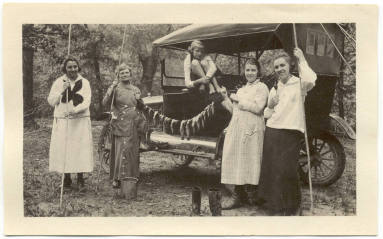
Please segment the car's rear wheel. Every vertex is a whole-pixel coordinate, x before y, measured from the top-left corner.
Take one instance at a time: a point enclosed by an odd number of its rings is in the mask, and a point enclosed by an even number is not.
[[[332,184],[338,180],[342,175],[345,167],[345,163],[346,159],[345,154],[343,147],[336,137],[326,132],[322,133],[309,139],[310,149],[311,178],[313,186],[327,186]],[[298,161],[299,165],[299,173],[301,178],[304,183],[309,183],[308,170],[308,165],[306,149],[305,144],[303,139],[301,146],[300,157]]]

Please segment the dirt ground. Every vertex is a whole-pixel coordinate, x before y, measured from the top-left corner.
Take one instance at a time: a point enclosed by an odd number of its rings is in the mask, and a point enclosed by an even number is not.
[[[24,162],[23,166],[24,198],[24,216],[98,216],[102,217],[109,216],[191,216],[191,194],[193,186],[199,186],[202,190],[201,216],[210,216],[207,192],[209,188],[221,188],[219,181],[219,174],[214,164],[205,159],[197,159],[192,162],[189,167],[183,168],[176,167],[175,161],[177,156],[155,152],[146,152],[141,154],[140,169],[141,173],[137,199],[133,200],[120,199],[117,195],[117,190],[112,188],[109,175],[104,172],[100,174],[98,190],[96,191],[99,162],[97,152],[97,143],[103,122],[92,122],[94,143],[95,172],[85,175],[86,181],[86,192],[80,193],[74,189],[64,191],[63,206],[61,210],[59,206],[61,175],[48,172],[48,157],[51,129],[51,120],[39,120],[40,129],[33,131],[24,132]],[[331,186],[313,189],[314,201],[314,209],[310,212],[310,200],[308,186],[303,186],[302,191],[303,196],[302,201],[303,215],[356,215],[355,148],[355,141],[342,139],[346,154],[346,168],[341,178]],[[257,216],[257,206],[245,206],[237,209],[222,212],[223,216]]]

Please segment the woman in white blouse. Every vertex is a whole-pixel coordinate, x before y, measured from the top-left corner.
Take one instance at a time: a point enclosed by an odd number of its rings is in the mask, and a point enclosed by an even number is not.
[[[55,171],[61,173],[65,173],[64,182],[64,187],[71,187],[72,181],[69,173],[77,173],[77,184],[80,191],[85,190],[84,183],[83,173],[93,171],[93,148],[91,128],[90,113],[89,108],[91,100],[91,91],[89,82],[78,73],[81,70],[78,61],[72,57],[68,57],[64,62],[62,70],[64,74],[54,81],[48,97],[48,102],[54,109],[54,117],[52,129],[51,141],[49,155],[49,171]]]
[[[260,168],[262,156],[263,142],[265,126],[263,112],[266,104],[269,91],[266,85],[260,81],[260,64],[254,59],[249,59],[245,64],[245,76],[247,83],[245,86],[238,90],[237,94],[230,95],[232,103],[224,93],[225,99],[223,103],[225,107],[233,114],[225,137],[223,149],[222,168],[221,182],[229,189],[231,196],[228,200],[224,200],[222,209],[230,209],[238,207],[245,201],[255,202],[254,193],[247,195],[244,189],[245,185],[252,185],[253,189],[248,191],[255,191],[254,186],[258,184],[260,172]]]
[[[300,147],[300,143],[303,137],[304,129],[304,120],[302,102],[308,91],[314,87],[317,76],[308,65],[303,53],[299,48],[295,48],[293,53],[297,59],[299,76],[300,78],[293,76],[290,71],[292,61],[289,55],[282,53],[274,58],[274,69],[279,79],[277,86],[270,91],[267,107],[264,112],[269,118],[266,125],[261,172],[259,183],[258,197],[263,204],[262,206],[268,214],[277,215],[295,215],[299,212],[301,199],[300,187],[298,173],[298,162]],[[302,87],[300,89],[300,79]]]

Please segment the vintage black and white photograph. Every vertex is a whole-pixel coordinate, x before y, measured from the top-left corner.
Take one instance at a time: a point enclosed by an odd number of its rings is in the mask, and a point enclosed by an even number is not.
[[[22,24],[22,67],[24,112],[23,157],[23,197],[25,217],[139,217],[284,216],[356,216],[356,24],[352,22],[322,24],[313,23],[146,24]]]
[[[377,91],[377,50],[378,8],[368,5],[150,4],[9,4],[4,9],[4,74],[4,227],[6,235],[116,235],[201,236],[372,235],[377,234]]]

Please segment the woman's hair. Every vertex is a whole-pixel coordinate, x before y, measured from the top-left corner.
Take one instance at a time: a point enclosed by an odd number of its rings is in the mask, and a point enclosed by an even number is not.
[[[257,60],[253,58],[249,58],[245,61],[245,65],[244,65],[246,68],[246,65],[254,65],[256,66],[258,71],[257,73],[257,77],[260,77],[261,75],[261,67],[259,61],[257,61]]]
[[[294,61],[293,63],[291,56],[290,58],[290,55],[285,52],[282,52],[280,53],[275,56],[274,56],[273,60],[273,64],[277,59],[281,58],[285,59],[285,61],[289,64],[289,68],[290,72],[292,68],[293,70],[294,65]]]
[[[203,49],[205,49],[205,47],[203,43],[199,40],[194,40],[189,47],[188,49],[191,53],[194,49],[198,48]]]
[[[130,71],[130,76],[132,76],[132,68],[126,64],[124,63],[121,64],[116,67],[115,73],[118,78],[119,76],[119,74],[121,71],[129,69]]]
[[[73,61],[76,62],[76,63],[78,67],[78,72],[82,71],[81,70],[81,66],[80,68],[79,61],[77,59],[72,56],[67,56],[69,57],[65,58],[64,62],[63,62],[61,70],[62,70],[62,72],[66,74],[67,73],[66,71],[66,67],[69,61]]]

